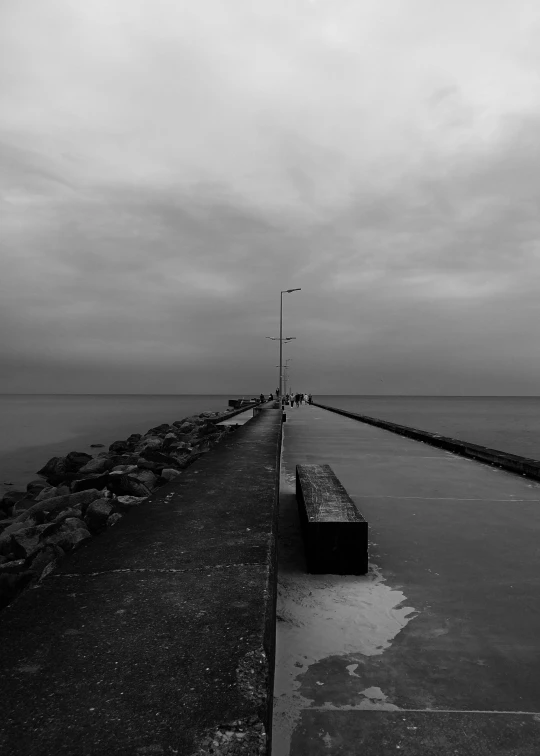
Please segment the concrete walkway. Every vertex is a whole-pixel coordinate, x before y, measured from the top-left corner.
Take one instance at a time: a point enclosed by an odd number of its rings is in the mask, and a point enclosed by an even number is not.
[[[282,460],[277,640],[273,748],[273,756],[417,755],[532,756],[540,753],[540,484],[315,407],[287,409]],[[294,470],[297,463],[329,463],[370,524],[370,572],[366,577],[306,575],[294,493]]]

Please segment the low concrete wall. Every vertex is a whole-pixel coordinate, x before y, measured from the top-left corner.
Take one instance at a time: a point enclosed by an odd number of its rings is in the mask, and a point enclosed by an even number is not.
[[[0,753],[4,756],[89,756],[98,752],[113,756],[148,754],[208,755],[213,754],[270,754],[275,643],[276,546],[281,438],[281,411],[264,411],[194,463],[179,478],[160,489],[111,528],[68,557],[35,588],[24,593],[0,614]]]
[[[313,405],[360,421],[452,452],[465,457],[486,463],[529,478],[540,480],[540,461],[512,454],[452,438],[382,420],[313,402]]]

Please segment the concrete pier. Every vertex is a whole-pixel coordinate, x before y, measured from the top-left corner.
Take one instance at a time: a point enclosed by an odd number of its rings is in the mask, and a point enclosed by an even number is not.
[[[196,756],[266,752],[270,739],[274,659],[276,537],[281,411],[265,410],[185,470],[179,478],[161,488],[114,526],[69,556],[35,588],[26,591],[0,613],[0,753],[4,756],[141,756],[145,754]]]
[[[540,487],[538,483],[318,408],[306,405],[287,410],[282,456],[273,755],[386,756],[390,754],[453,756],[532,756],[540,752]],[[367,576],[310,575],[306,573],[295,496],[295,465],[329,463],[370,525],[370,570]]]

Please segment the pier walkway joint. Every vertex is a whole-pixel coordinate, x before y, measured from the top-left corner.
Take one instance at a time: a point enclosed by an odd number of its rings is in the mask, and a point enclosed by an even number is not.
[[[409,756],[534,756],[540,744],[540,484],[311,405],[287,409],[283,441],[280,522],[277,642],[274,718],[274,756],[332,756],[405,754]],[[370,525],[370,573],[366,576],[310,575],[306,573],[294,492],[296,464],[329,464]]]

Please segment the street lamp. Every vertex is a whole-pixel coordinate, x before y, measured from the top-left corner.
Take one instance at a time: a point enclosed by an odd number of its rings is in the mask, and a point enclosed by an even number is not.
[[[282,354],[283,341],[282,330],[282,323],[283,319],[282,315],[283,307],[283,293],[291,293],[295,291],[300,291],[302,288],[297,288],[293,289],[285,290],[280,292],[280,339],[279,337],[280,345],[280,361],[279,378],[279,382],[280,404],[282,404],[283,389],[282,382],[283,363]],[[289,341],[295,337],[289,338],[285,341]]]

